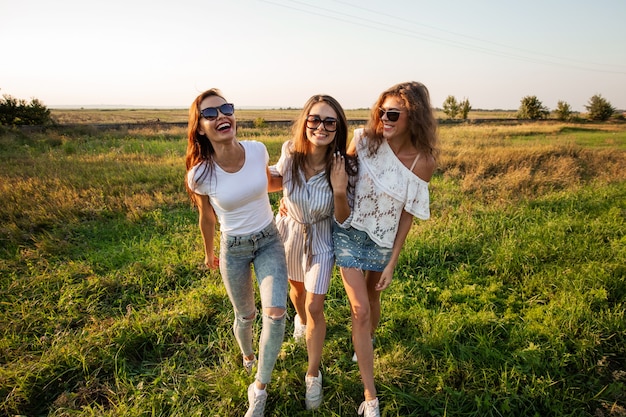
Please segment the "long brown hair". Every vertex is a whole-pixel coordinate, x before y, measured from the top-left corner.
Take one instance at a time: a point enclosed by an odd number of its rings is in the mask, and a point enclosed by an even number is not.
[[[396,84],[382,93],[372,108],[369,120],[365,128],[365,133],[369,140],[369,153],[375,153],[383,140],[383,125],[379,113],[380,108],[389,96],[401,98],[408,112],[408,120],[411,142],[419,152],[423,152],[435,158],[438,153],[437,128],[437,121],[431,106],[428,89],[421,83],[412,81]]]
[[[195,203],[193,191],[189,187],[187,176],[192,167],[204,162],[204,169],[201,174],[196,176],[196,180],[204,179],[208,175],[213,172],[214,164],[213,160],[215,151],[212,144],[207,136],[198,132],[201,115],[200,112],[200,105],[205,98],[212,96],[217,96],[226,100],[220,90],[216,88],[212,88],[198,95],[192,103],[189,109],[187,136],[186,165],[186,179],[185,183],[187,191],[193,203]]]
[[[346,155],[348,128],[347,120],[344,110],[337,100],[328,95],[318,94],[309,98],[305,104],[300,114],[294,123],[292,129],[291,147],[293,154],[293,162],[291,168],[292,175],[291,176],[295,186],[302,186],[299,172],[304,171],[306,162],[306,158],[311,149],[311,144],[308,139],[306,133],[306,120],[312,107],[318,103],[325,103],[332,107],[337,115],[337,128],[334,139],[326,151],[325,159],[326,163],[325,172],[328,183],[330,184],[330,170],[332,166],[332,157],[337,151],[346,158],[346,170],[351,175],[356,175],[356,160]]]

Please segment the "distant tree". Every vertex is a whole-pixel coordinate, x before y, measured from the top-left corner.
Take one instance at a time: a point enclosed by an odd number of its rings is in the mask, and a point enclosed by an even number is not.
[[[253,124],[255,128],[265,128],[267,124],[264,118],[260,117],[259,117],[254,120]]]
[[[449,119],[454,119],[459,112],[459,106],[457,102],[455,97],[451,95],[449,95],[446,99],[443,104],[443,112],[447,115]]]
[[[468,117],[469,112],[472,108],[470,103],[468,99],[464,97],[464,100],[459,103],[459,107],[460,117],[465,121]]]
[[[19,108],[24,105],[23,100],[21,102],[17,99],[9,95],[4,94],[0,103],[0,125],[13,125],[16,118],[19,118]]]
[[[615,112],[615,108],[605,99],[601,95],[597,94],[590,98],[588,105],[585,106],[588,112],[588,119],[595,121],[605,121],[609,119]]]
[[[43,125],[50,124],[52,120],[50,111],[39,99],[33,98],[27,106],[26,109],[27,118],[29,122],[28,124],[35,125]]]
[[[29,103],[22,99],[18,99],[5,94],[0,101],[0,124],[5,125],[48,125],[53,123],[50,110],[39,100],[34,97]]]
[[[567,102],[559,100],[557,104],[557,109],[556,107],[555,114],[557,119],[562,121],[566,121],[571,119],[572,113],[571,107]]]
[[[528,119],[535,120],[545,118],[547,118],[549,111],[548,107],[543,106],[542,102],[538,100],[536,96],[526,96],[522,98],[520,107],[518,111],[517,118],[522,119]]]

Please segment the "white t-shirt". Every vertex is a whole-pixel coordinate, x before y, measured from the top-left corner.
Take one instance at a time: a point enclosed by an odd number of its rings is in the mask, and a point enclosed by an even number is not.
[[[273,220],[273,212],[269,201],[266,169],[269,159],[267,149],[263,143],[255,141],[240,141],[245,153],[245,160],[241,169],[233,174],[225,171],[215,164],[212,171],[205,161],[195,166],[189,171],[187,179],[190,189],[201,195],[207,195],[219,221],[221,233],[233,236],[246,235],[258,232],[268,226]],[[205,172],[207,168],[209,172]]]

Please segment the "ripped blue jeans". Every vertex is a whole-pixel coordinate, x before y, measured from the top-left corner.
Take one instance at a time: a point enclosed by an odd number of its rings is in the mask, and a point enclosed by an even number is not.
[[[235,318],[233,327],[236,340],[244,356],[250,356],[254,353],[253,346],[253,324],[256,316],[255,293],[252,277],[252,265],[258,285],[262,309],[274,307],[286,309],[288,285],[284,247],[273,221],[269,226],[254,234],[241,236],[221,236],[220,259],[220,272],[230,300],[234,308]],[[265,314],[262,315],[262,328],[259,341],[258,367],[256,378],[259,382],[266,384],[270,382],[272,372],[284,338],[286,317],[286,312],[280,317],[270,317]]]

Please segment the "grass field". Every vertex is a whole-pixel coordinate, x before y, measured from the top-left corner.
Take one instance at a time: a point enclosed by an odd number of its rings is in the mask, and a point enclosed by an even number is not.
[[[139,123],[159,121],[165,123],[187,123],[188,109],[51,109],[51,117],[60,124],[74,123],[78,124],[109,123]],[[237,109],[236,112],[238,120],[253,121],[259,118],[270,121],[279,121],[294,120],[299,113],[300,109],[288,108],[290,109]],[[467,117],[473,119],[515,118],[515,111],[471,111]],[[369,115],[369,109],[345,109],[346,115],[349,119],[366,119]],[[442,119],[446,117],[440,110],[437,115]]]
[[[383,313],[375,349],[375,372],[383,416],[626,416],[626,124],[583,124],[544,123],[513,125],[462,125],[441,127],[442,155],[431,185],[432,219],[414,222],[390,288],[382,295]],[[185,141],[183,128],[151,128],[99,131],[86,126],[32,133],[0,128],[0,416],[238,416],[247,410],[246,388],[252,379],[241,368],[241,357],[231,332],[232,311],[218,274],[202,269],[203,254],[196,213],[190,207],[183,186]],[[325,400],[319,412],[304,412],[305,348],[292,340],[290,323],[270,389],[266,416],[354,416],[363,395],[357,367],[352,362],[348,302],[336,272],[326,302],[328,333],[322,360]],[[264,141],[274,162],[288,134],[287,129],[240,129],[240,138]]]
[[[188,116],[188,109],[52,109],[51,116],[60,124],[77,123],[130,123],[152,121],[158,120],[165,123],[186,123]],[[270,120],[282,121],[287,120],[294,120],[299,113],[300,109],[275,109],[271,110],[263,109],[258,110],[242,109],[236,109],[236,114],[239,121],[253,121],[259,118]],[[367,110],[351,110],[347,112],[347,116],[353,118],[364,119],[369,115]]]

